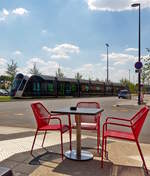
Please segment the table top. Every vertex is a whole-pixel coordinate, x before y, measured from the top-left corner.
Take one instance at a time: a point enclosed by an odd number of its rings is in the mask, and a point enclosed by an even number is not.
[[[78,108],[75,110],[71,110],[70,107],[66,107],[68,108],[64,108],[51,111],[51,113],[56,113],[69,114],[73,114],[88,115],[95,115],[105,110],[101,109],[102,108]]]

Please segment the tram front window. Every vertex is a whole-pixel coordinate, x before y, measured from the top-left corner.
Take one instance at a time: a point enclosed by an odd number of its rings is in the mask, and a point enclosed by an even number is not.
[[[20,74],[16,75],[16,76],[14,80],[11,87],[11,93],[10,91],[11,96],[14,96],[20,85],[22,81],[22,79],[25,77],[21,74]]]

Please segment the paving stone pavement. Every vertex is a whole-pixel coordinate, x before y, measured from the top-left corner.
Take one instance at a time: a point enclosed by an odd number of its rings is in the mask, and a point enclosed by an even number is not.
[[[142,163],[140,158],[138,152],[136,145],[132,143],[121,141],[108,140],[108,160],[105,160],[104,167],[105,168],[101,169],[100,164],[100,156],[97,155],[96,148],[96,135],[82,135],[82,146],[83,148],[92,152],[94,156],[94,160],[82,162],[69,160],[67,159],[61,160],[60,149],[60,137],[59,133],[55,132],[51,132],[47,135],[45,143],[45,149],[41,149],[41,143],[43,135],[40,133],[36,141],[34,153],[35,157],[34,158],[30,155],[30,151],[33,140],[34,130],[21,128],[6,127],[0,130],[0,135],[12,135],[11,132],[14,134],[14,138],[5,140],[3,138],[0,142],[0,167],[7,167],[12,169],[14,176],[28,176],[26,175],[35,176],[48,176],[46,175],[59,176],[66,175],[81,176],[85,175],[89,176],[93,175],[98,176],[98,175],[107,176],[136,176],[144,176],[144,172],[142,168]],[[150,170],[150,144],[141,144],[142,149],[147,165]],[[64,151],[67,151],[69,148],[69,135],[64,133]],[[73,148],[75,148],[76,144],[75,142],[76,138],[75,134],[73,134]],[[23,133],[25,134],[30,131],[30,134],[25,137],[22,137]]]

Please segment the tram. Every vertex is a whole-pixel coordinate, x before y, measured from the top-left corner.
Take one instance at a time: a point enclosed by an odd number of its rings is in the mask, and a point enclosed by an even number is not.
[[[84,79],[79,80],[70,78],[59,78],[51,76],[43,75],[33,75],[29,77],[20,73],[19,74],[18,73],[13,81],[10,93],[10,96],[15,98],[34,97],[65,97],[69,96],[74,97],[78,97],[99,96],[116,96],[120,90],[124,89],[124,87],[119,83],[111,83],[107,84],[104,82],[97,81],[83,80]]]

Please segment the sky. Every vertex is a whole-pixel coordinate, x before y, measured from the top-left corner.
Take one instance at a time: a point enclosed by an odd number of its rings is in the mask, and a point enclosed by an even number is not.
[[[130,74],[130,81],[136,83],[137,79],[137,75],[135,72],[134,65],[138,58],[138,8],[131,7],[131,4],[139,2],[135,0],[43,0],[1,0],[0,5],[0,75],[5,74],[8,65],[12,59],[18,64],[18,72],[29,76],[29,71],[35,63],[41,73],[47,75],[55,76],[56,70],[60,68],[66,77],[73,78],[78,71],[85,79],[94,79],[105,80],[106,78],[107,58],[106,51],[106,43],[109,43],[109,81],[118,82],[123,78],[129,79],[129,72]],[[145,48],[150,48],[150,25],[149,21],[150,17],[150,0],[140,0],[141,6],[141,55],[145,56],[149,54]]]

